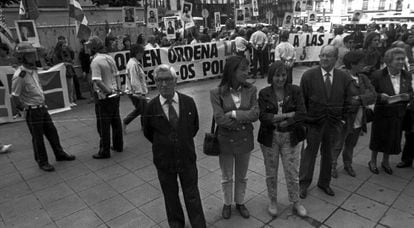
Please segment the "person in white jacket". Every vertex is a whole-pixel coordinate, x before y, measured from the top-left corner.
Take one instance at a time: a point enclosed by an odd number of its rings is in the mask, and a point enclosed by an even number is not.
[[[128,62],[126,68],[126,86],[125,93],[127,93],[135,108],[135,109],[124,118],[122,123],[124,134],[126,134],[126,128],[128,124],[132,121],[138,116],[143,114],[147,103],[146,95],[148,91],[146,80],[146,75],[144,71],[141,63],[139,62],[142,58],[144,54],[144,47],[140,45],[132,45],[130,51],[130,55],[131,57]]]

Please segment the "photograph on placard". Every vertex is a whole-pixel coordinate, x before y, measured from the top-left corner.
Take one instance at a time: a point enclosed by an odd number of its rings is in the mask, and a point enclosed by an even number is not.
[[[316,23],[317,15],[316,11],[309,11],[308,14],[308,18],[307,23],[311,24],[315,24]]]
[[[16,22],[15,20],[15,25],[19,41],[20,42],[26,42],[31,43],[35,46],[40,46],[39,36],[37,30],[34,20],[17,20]]]
[[[236,25],[244,24],[245,22],[245,12],[244,8],[239,8],[241,9],[236,9]]]
[[[253,14],[253,16],[257,17],[258,15],[259,17],[259,13],[258,0],[252,0]]]
[[[122,13],[123,23],[123,27],[130,28],[134,28],[136,26],[135,15],[135,8],[133,7],[122,7]]]
[[[354,12],[354,13],[352,17],[352,20],[351,21],[355,23],[355,22],[359,22],[363,14],[362,10],[357,10],[355,11]]]
[[[136,4],[138,4],[136,6],[140,8],[143,8],[144,6],[144,0],[136,0]]]
[[[158,28],[158,9],[156,8],[148,8],[147,13],[147,27],[150,28]]]
[[[175,17],[165,17],[163,18],[164,22],[164,26],[166,31],[167,39],[175,39],[176,37],[176,22],[177,18]]]
[[[215,29],[216,31],[220,31],[221,29],[221,16],[220,12],[214,12],[214,17]]]
[[[284,28],[290,29],[291,25],[292,27],[293,19],[293,14],[290,12],[286,12],[284,16],[284,18],[282,26]]]
[[[297,12],[301,12],[301,0],[296,0],[294,3],[294,11]]]
[[[249,4],[244,4],[244,6],[243,6],[245,10],[245,21],[250,21],[252,16],[253,16],[253,9],[251,5]]]
[[[192,3],[186,2],[184,2],[183,5],[181,13],[182,20],[187,23],[188,22],[192,21],[192,5],[193,7]]]

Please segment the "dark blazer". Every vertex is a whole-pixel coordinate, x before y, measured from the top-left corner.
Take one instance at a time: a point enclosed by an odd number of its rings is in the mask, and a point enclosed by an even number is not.
[[[352,100],[347,113],[346,120],[346,129],[349,130],[353,129],[353,127],[357,113],[360,107],[364,108],[363,109],[363,114],[361,122],[363,130],[366,132],[366,112],[367,106],[375,103],[376,99],[376,94],[375,89],[371,82],[365,74],[357,74],[358,82],[354,79],[350,84],[350,89],[351,97],[359,96],[359,100],[357,101]]]
[[[285,95],[282,106],[282,113],[295,112],[295,116],[286,120],[290,125],[285,129],[282,130],[285,132],[290,132],[290,138],[291,146],[294,146],[298,143],[303,140],[304,134],[300,137],[298,133],[301,129],[304,130],[302,123],[305,117],[306,111],[301,90],[297,85],[286,84],[285,91]],[[259,101],[260,115],[259,119],[261,123],[260,126],[258,136],[258,142],[262,144],[267,147],[272,147],[273,136],[273,132],[276,128],[273,124],[274,115],[278,113],[278,109],[277,98],[273,90],[273,86],[269,86],[259,91]]]
[[[321,69],[319,66],[308,70],[303,74],[300,85],[302,90],[307,113],[307,122],[310,124],[319,124],[326,120],[330,121],[332,123],[337,123],[340,121],[345,121],[345,114],[351,98],[349,88],[352,79],[349,75],[342,71],[334,68],[331,92],[330,98],[328,98]]]
[[[143,119],[144,135],[152,143],[153,157],[153,162],[157,168],[169,171],[179,171],[194,164],[196,160],[195,148],[193,139],[199,130],[199,122],[197,109],[193,99],[185,94],[178,93],[179,101],[179,116],[178,129],[173,128],[163,110],[159,99],[159,95],[152,99],[147,106]]]
[[[252,85],[246,85],[241,87],[241,105],[237,109],[230,93],[225,91],[222,87],[216,88],[210,91],[210,97],[213,109],[213,114],[218,127],[218,139],[221,153],[236,154],[247,153],[253,150],[254,146],[253,127],[252,123],[258,120],[259,116],[259,109],[257,101],[257,88]],[[236,119],[225,116],[225,113],[236,109]]]

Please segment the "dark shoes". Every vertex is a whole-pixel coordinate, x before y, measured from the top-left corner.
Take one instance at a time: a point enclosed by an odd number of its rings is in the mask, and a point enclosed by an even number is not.
[[[245,218],[249,218],[250,216],[249,212],[245,206],[244,204],[236,204],[236,208],[239,212],[242,217]]]
[[[71,155],[64,153],[66,154],[61,155],[56,157],[56,161],[72,161],[76,159],[77,158],[73,155]]]
[[[92,156],[94,159],[108,159],[112,156],[108,155],[103,155],[99,153],[95,154]]]
[[[40,165],[39,163],[39,168],[43,170],[43,171],[50,172],[54,171],[55,169],[53,166],[48,163],[44,164]]]
[[[119,153],[123,152],[123,149],[116,149],[113,147],[111,147],[111,151],[112,150]]]
[[[222,213],[222,217],[225,219],[229,219],[231,216],[231,205],[224,205],[223,208]]]
[[[356,174],[352,167],[353,166],[345,166],[344,168],[345,170],[350,176],[355,177],[356,177]]]
[[[381,166],[387,174],[392,175],[393,173],[393,172],[389,165],[387,166],[385,166],[382,162]]]
[[[323,191],[328,195],[330,196],[334,196],[335,195],[334,191],[329,187],[330,186],[324,187],[320,185],[318,185],[318,189],[319,188]]]
[[[301,187],[300,191],[300,195],[299,195],[301,199],[305,199],[307,196],[307,189],[302,189]]]
[[[370,171],[375,174],[379,174],[378,168],[375,166],[373,166],[371,162],[368,162],[368,166]]]
[[[409,162],[400,161],[402,162],[398,163],[396,167],[399,168],[403,168],[412,167],[412,163],[407,163]]]

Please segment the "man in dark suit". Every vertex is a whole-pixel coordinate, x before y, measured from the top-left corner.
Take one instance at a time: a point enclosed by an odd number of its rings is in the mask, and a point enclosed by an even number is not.
[[[303,74],[301,81],[301,86],[307,111],[308,130],[307,139],[307,147],[302,153],[300,168],[300,198],[306,198],[307,194],[307,188],[311,185],[314,170],[315,162],[319,147],[321,147],[321,162],[318,186],[321,189],[328,195],[333,196],[334,192],[330,187],[332,160],[332,153],[335,146],[339,141],[340,132],[345,123],[344,119],[344,114],[350,101],[350,97],[349,86],[351,82],[351,78],[345,73],[334,68],[338,55],[338,49],[333,46],[325,46],[321,48],[320,57],[320,67],[310,69]]]
[[[177,180],[177,176],[179,177],[181,186],[183,193],[189,219],[192,227],[206,227],[206,224],[198,188],[198,176],[197,172],[195,148],[193,139],[199,128],[198,112],[193,99],[188,96],[175,91],[177,76],[175,71],[171,66],[163,64],[156,68],[154,78],[160,94],[150,101],[144,116],[144,135],[152,144],[153,156],[153,160],[157,169],[158,177],[163,192],[168,221],[170,227],[184,227],[185,223],[184,215],[179,196],[179,189]]]

